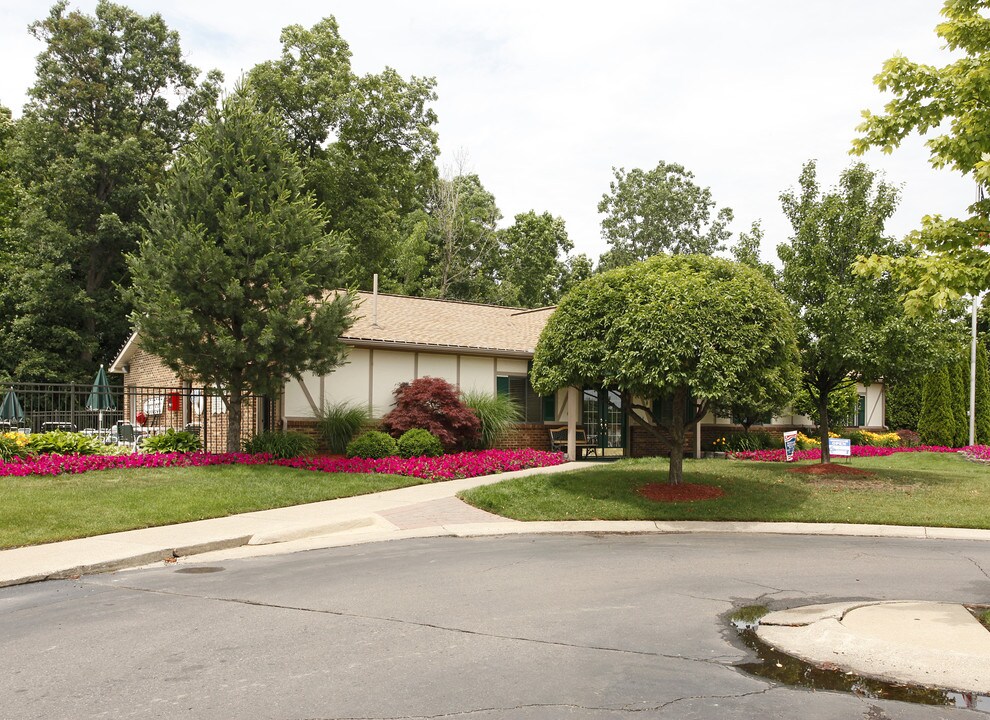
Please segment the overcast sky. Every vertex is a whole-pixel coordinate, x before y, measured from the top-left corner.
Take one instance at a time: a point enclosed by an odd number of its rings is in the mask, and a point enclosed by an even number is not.
[[[452,0],[309,2],[302,0],[171,0],[167,3],[133,0],[125,4],[142,13],[160,12],[169,26],[179,32],[189,61],[201,69],[220,68],[229,88],[243,71],[278,54],[280,28],[291,23],[309,26],[331,13],[352,50],[354,70],[364,73],[392,66],[404,75],[434,76],[437,80],[440,145],[446,159],[462,150],[507,219],[531,209],[563,216],[576,249],[597,256],[605,249],[596,204],[607,190],[613,166],[651,169],[661,160],[683,164],[721,205],[735,210],[735,233],[761,218],[766,232],[762,254],[770,260],[791,231],[780,209],[778,195],[795,183],[804,161],[817,158],[822,182],[830,186],[853,160],[848,153],[863,108],[880,109],[884,100],[871,82],[884,60],[899,51],[914,60],[942,64],[948,59],[935,32],[941,0],[675,0],[594,2],[459,2]],[[891,156],[874,153],[865,159],[905,189],[899,211],[888,227],[897,236],[912,230],[926,213],[961,214],[974,197],[973,182],[955,173],[931,169],[923,142],[914,139]],[[19,114],[41,45],[27,34],[26,24],[47,14],[48,3],[2,0],[0,102]],[[70,4],[92,13],[95,0]]]

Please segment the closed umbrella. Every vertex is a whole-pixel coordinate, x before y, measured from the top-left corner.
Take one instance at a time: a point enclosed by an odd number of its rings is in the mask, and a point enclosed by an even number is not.
[[[11,387],[0,405],[0,420],[11,421],[21,421],[24,417],[24,412],[21,404],[13,388]]]
[[[86,402],[86,408],[98,412],[98,429],[102,433],[103,411],[110,410],[116,409],[116,406],[107,375],[103,365],[101,365],[97,373],[90,393]]]

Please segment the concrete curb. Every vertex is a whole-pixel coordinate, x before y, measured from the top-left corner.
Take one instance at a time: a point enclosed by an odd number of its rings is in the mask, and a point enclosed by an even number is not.
[[[205,542],[184,546],[151,551],[119,557],[104,561],[74,565],[49,572],[15,578],[0,578],[0,587],[10,586],[51,580],[75,578],[85,574],[97,574],[141,566],[194,555],[227,550],[245,545],[252,536],[241,536]]]

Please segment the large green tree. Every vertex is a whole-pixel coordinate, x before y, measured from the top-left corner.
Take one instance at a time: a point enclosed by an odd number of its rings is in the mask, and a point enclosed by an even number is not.
[[[240,91],[225,99],[180,155],[164,184],[144,212],[148,225],[138,253],[128,259],[134,283],[129,295],[136,309],[132,316],[143,346],[182,376],[197,378],[222,390],[228,402],[228,451],[240,449],[242,400],[249,394],[278,393],[286,378],[310,370],[323,375],[340,363],[345,349],[338,337],[350,325],[351,295],[325,294],[339,283],[341,244],[337,236],[325,234],[325,215],[305,189],[304,174],[275,115],[260,112],[251,97]]]
[[[782,194],[781,201],[794,233],[789,242],[778,246],[778,255],[783,264],[779,287],[790,302],[796,320],[803,373],[803,387],[819,410],[823,463],[829,461],[827,437],[832,419],[829,412],[831,394],[858,381],[875,382],[895,369],[903,373],[911,363],[929,358],[933,334],[924,322],[906,319],[890,278],[871,279],[854,273],[850,265],[861,255],[881,254],[896,257],[904,253],[904,247],[884,234],[884,225],[896,207],[899,192],[863,164],[855,164],[843,172],[836,188],[823,192],[819,186],[815,162],[808,162],[802,170],[798,187]]]
[[[568,236],[564,220],[547,212],[538,215],[535,210],[515,215],[514,224],[499,233],[500,245],[500,256],[498,264],[499,298],[502,303],[522,307],[534,307],[550,305],[556,302],[559,297],[559,286],[566,267],[566,262],[560,258],[574,248]]]
[[[723,405],[785,402],[794,392],[799,374],[793,322],[784,298],[756,271],[733,262],[701,255],[662,256],[594,276],[574,288],[563,298],[541,334],[534,357],[532,379],[535,390],[544,395],[566,386],[616,389],[621,392],[628,417],[649,432],[670,452],[669,482],[676,484],[683,481],[683,459],[685,436],[715,402]]]
[[[680,165],[661,161],[653,170],[614,168],[609,192],[602,197],[597,210],[605,215],[602,221],[603,234],[611,247],[601,260],[603,269],[618,267],[663,253],[680,254],[711,254],[723,248],[730,234],[726,226],[734,218],[730,208],[722,208],[712,217],[715,206],[710,190],[696,185],[693,174]]]
[[[417,281],[420,293],[434,297],[490,303],[498,301],[498,288],[495,280],[500,259],[499,235],[497,225],[502,216],[496,204],[494,195],[485,188],[477,174],[465,173],[441,179],[436,183],[428,201],[428,219],[425,238],[428,261],[423,267],[422,275]]]
[[[405,239],[417,232],[417,212],[421,210],[436,179],[437,135],[434,127],[438,119],[430,104],[436,100],[434,79],[413,76],[407,80],[391,68],[363,76],[353,73],[350,61],[351,53],[335,19],[330,16],[308,29],[298,25],[287,26],[281,33],[282,51],[280,58],[257,65],[249,72],[250,86],[263,108],[276,111],[285,123],[290,138],[304,164],[307,186],[328,211],[328,229],[343,234],[348,242],[344,279],[351,284],[370,289],[373,273],[380,273],[385,289],[398,289],[403,280],[394,271]]]
[[[931,164],[937,168],[951,168],[968,175],[985,188],[990,182],[990,106],[987,102],[987,78],[990,74],[990,3],[986,0],[946,0],[941,11],[944,19],[935,29],[955,58],[941,67],[918,63],[898,55],[886,61],[874,81],[880,90],[893,96],[879,115],[866,110],[852,151],[861,154],[874,147],[890,153],[912,134],[926,135]],[[893,271],[909,308],[915,311],[931,305],[942,308],[965,294],[975,294],[990,288],[990,199],[983,198],[971,205],[968,218],[923,217],[921,228],[908,237],[918,252],[903,254],[867,253],[858,270],[877,276]]]
[[[31,34],[46,45],[37,59],[36,81],[29,91],[29,100],[9,142],[10,168],[24,188],[6,242],[0,292],[11,311],[0,322],[0,346],[16,350],[5,354],[6,372],[22,380],[67,380],[91,377],[97,363],[117,352],[128,333],[128,308],[118,289],[129,282],[123,255],[136,246],[142,224],[139,207],[146,194],[160,179],[175,150],[185,142],[195,119],[216,102],[220,75],[212,72],[203,84],[197,84],[198,71],[184,60],[177,33],[168,29],[160,15],[141,16],[125,7],[101,0],[92,16],[67,9],[67,2],[58,2],[46,18],[31,25]]]

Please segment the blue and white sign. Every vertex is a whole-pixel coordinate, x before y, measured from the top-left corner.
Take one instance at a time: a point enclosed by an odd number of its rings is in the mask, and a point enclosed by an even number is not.
[[[829,438],[829,455],[835,457],[851,457],[851,439],[835,438]]]
[[[787,463],[794,460],[794,453],[796,448],[796,444],[798,432],[796,431],[784,431],[783,437],[786,459]]]

